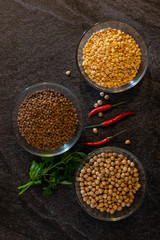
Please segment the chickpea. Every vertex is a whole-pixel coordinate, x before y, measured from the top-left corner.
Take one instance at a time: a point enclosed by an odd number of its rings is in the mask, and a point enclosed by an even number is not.
[[[98,100],[97,103],[100,107],[103,103],[102,100]]]
[[[71,75],[71,71],[66,71],[66,75],[68,76]]]
[[[81,187],[85,185],[84,184],[83,182],[80,182],[80,185]]]
[[[84,190],[81,190],[81,191],[82,196],[85,192]]]
[[[118,182],[117,184],[116,182],[115,187],[118,188],[119,186]]]
[[[85,173],[85,169],[83,168],[81,171],[82,175],[83,174]]]
[[[107,194],[103,194],[103,198],[106,199],[107,199]]]
[[[93,128],[93,133],[97,134],[98,133],[98,129],[97,128]]]
[[[95,103],[94,106],[94,108],[97,108],[99,106],[98,103]]]
[[[121,178],[124,178],[125,176],[125,174],[123,172],[121,175]]]
[[[125,144],[128,145],[132,142],[128,139],[128,140],[125,141]]]
[[[95,162],[97,160],[97,156],[94,156],[93,159]]]
[[[114,155],[112,153],[108,153],[108,156],[111,157]]]
[[[124,159],[124,155],[123,154],[119,154],[118,157],[123,160]]]
[[[101,190],[100,188],[98,191],[99,194],[102,194],[103,192],[102,188]]]
[[[98,196],[95,196],[95,200],[96,202],[100,199],[99,198]]]
[[[112,171],[114,170],[114,167],[110,167],[109,170]]]
[[[103,97],[104,97],[104,92],[100,92],[100,96]]]
[[[96,162],[94,162],[94,166],[98,166],[98,163]]]
[[[101,113],[100,111],[98,114],[99,117],[102,117],[103,115],[102,111]]]
[[[114,171],[110,172],[110,175],[113,176],[114,175]]]
[[[110,99],[109,98],[109,95],[105,95],[104,98],[106,100]]]
[[[86,197],[85,197],[82,199],[86,202],[88,199],[87,195]]]

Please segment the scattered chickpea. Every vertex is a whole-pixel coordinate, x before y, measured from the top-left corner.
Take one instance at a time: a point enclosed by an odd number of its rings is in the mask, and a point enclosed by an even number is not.
[[[128,145],[131,143],[129,139],[125,141],[125,144]]]
[[[101,113],[100,111],[98,114],[99,117],[102,117],[103,115],[102,111]]]
[[[71,75],[71,71],[66,71],[66,75],[69,76]]]
[[[103,103],[102,100],[98,100],[97,103],[100,107]]]
[[[104,97],[104,92],[100,92],[100,96],[103,97]]]
[[[106,100],[110,99],[109,98],[109,95],[105,95],[104,98]]]
[[[95,103],[94,106],[94,108],[97,108],[99,106],[98,103]]]
[[[97,128],[93,128],[93,133],[97,134],[98,133],[98,129]]]

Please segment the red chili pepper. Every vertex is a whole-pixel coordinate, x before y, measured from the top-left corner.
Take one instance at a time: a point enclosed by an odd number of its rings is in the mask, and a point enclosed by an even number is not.
[[[126,101],[122,102],[112,105],[109,104],[101,106],[95,109],[94,109],[89,113],[88,118],[89,118],[93,115],[97,113],[109,110],[113,107],[117,106],[121,104],[126,103],[124,102]]]
[[[84,145],[91,146],[97,146],[102,145],[110,141],[111,139],[125,131],[125,130],[122,131],[112,136],[110,136],[100,141],[96,142],[87,142],[83,143]]]
[[[94,125],[85,127],[86,128],[101,127],[105,127],[115,123],[119,121],[127,116],[131,115],[135,115],[135,113],[133,112],[125,112],[119,115],[114,118],[108,120],[98,125]]]

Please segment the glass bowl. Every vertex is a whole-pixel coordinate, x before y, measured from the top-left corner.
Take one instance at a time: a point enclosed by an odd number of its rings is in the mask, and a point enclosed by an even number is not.
[[[116,93],[125,91],[135,86],[143,77],[147,69],[148,63],[148,53],[147,48],[143,39],[139,33],[133,28],[127,24],[121,22],[113,21],[106,21],[108,22],[97,23],[83,33],[78,44],[76,54],[76,60],[79,71],[83,78],[84,79],[93,87],[101,91],[107,92],[110,93]],[[141,58],[142,56],[140,67],[136,76],[128,83],[122,86],[118,87],[117,86],[109,88],[98,85],[98,84],[91,80],[85,71],[83,65],[83,49],[88,41],[94,33],[99,31],[103,29],[109,28],[109,27],[123,31],[127,34],[134,38],[140,49],[142,54]]]
[[[96,150],[87,155],[83,160],[80,165],[76,172],[74,185],[77,199],[81,207],[90,215],[95,218],[105,221],[117,221],[125,218],[129,216],[135,212],[141,205],[144,199],[146,191],[146,175],[143,167],[140,161],[133,154],[126,150],[121,148],[115,147],[109,146],[111,147],[104,147]],[[120,211],[116,211],[112,214],[106,212],[102,212],[99,210],[95,208],[91,208],[83,199],[80,190],[80,185],[78,179],[80,175],[81,170],[84,166],[84,165],[90,161],[90,159],[103,152],[108,153],[113,153],[122,154],[130,160],[135,163],[135,167],[138,169],[139,175],[139,181],[141,185],[141,188],[136,192],[134,200],[130,207],[125,207]]]
[[[61,85],[54,83],[46,82],[42,82],[44,83],[39,83],[31,86],[27,88],[20,94],[15,102],[12,110],[11,119],[11,123],[13,131],[14,134],[18,143],[26,150],[31,153],[35,155],[47,157],[55,156],[63,153],[70,149],[77,141],[79,138],[81,134],[83,127],[82,111],[80,106],[79,101],[75,95],[67,88]],[[37,91],[41,91],[39,90],[54,90],[55,92],[59,92],[63,94],[68,99],[72,102],[73,106],[76,110],[78,115],[78,123],[75,134],[74,135],[70,141],[63,146],[59,147],[54,150],[40,150],[27,143],[27,141],[22,137],[18,127],[17,119],[18,115],[19,108],[21,104],[26,98],[30,96]]]

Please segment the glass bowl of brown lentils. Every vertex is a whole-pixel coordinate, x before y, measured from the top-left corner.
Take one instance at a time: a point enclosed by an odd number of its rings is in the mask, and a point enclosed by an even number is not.
[[[76,58],[77,65],[80,72],[83,78],[93,87],[101,91],[107,92],[114,93],[122,92],[131,88],[135,86],[143,77],[146,71],[148,64],[148,53],[147,48],[143,39],[139,33],[132,27],[127,24],[121,22],[113,21],[106,21],[108,22],[97,23],[87,30],[83,34],[79,42],[77,47]]]
[[[18,97],[14,104],[11,118],[12,128],[17,141],[24,149],[31,153],[35,155],[48,157],[58,155],[63,153],[71,148],[76,142],[79,138],[81,134],[83,127],[82,111],[78,100],[76,96],[67,88],[63,86],[56,83],[42,82],[31,86],[24,90]]]
[[[146,191],[146,175],[143,167],[140,161],[133,154],[126,150],[121,148],[115,147],[104,147],[96,150],[92,152],[87,156],[84,159],[77,170],[75,177],[75,190],[78,202],[83,209],[90,215],[100,220],[109,221],[117,221],[125,218],[129,216],[135,212],[141,205],[144,199]]]

